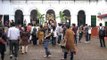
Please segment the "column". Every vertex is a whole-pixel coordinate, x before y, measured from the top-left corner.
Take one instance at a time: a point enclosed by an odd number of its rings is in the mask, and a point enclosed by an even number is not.
[[[86,14],[86,18],[85,22],[86,24],[91,25],[91,15],[90,14]]]
[[[71,17],[71,26],[74,22],[77,26],[78,24],[77,15],[76,14],[72,14]]]
[[[24,17],[23,21],[26,20],[26,26],[29,22],[30,24],[30,15],[24,15]]]
[[[13,20],[14,22],[15,20],[15,15],[9,15],[9,21]]]

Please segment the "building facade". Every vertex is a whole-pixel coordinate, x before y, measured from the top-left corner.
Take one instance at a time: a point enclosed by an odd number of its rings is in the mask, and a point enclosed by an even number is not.
[[[53,0],[49,0],[43,1],[44,0],[38,1],[40,0],[36,1],[32,0],[33,1],[27,0],[21,0],[23,1],[15,0],[0,0],[0,19],[4,25],[9,21],[14,20],[16,24],[17,23],[23,24],[25,20],[27,24],[31,22],[36,21],[37,24],[39,18],[37,17],[41,14],[44,20],[52,19],[57,21],[57,23],[60,23],[61,22],[61,18],[58,16],[60,16],[60,12],[63,12],[66,17],[66,21],[67,20],[71,23],[69,24],[75,23],[76,25],[87,24],[93,26],[98,26],[100,22],[101,23],[105,26],[107,26],[107,19],[106,17],[101,19],[96,16],[98,16],[103,14],[107,14],[107,1],[105,0],[92,0],[84,1],[86,0],[81,1],[71,0],[66,1],[62,0],[62,1]],[[52,18],[47,18],[50,17]]]

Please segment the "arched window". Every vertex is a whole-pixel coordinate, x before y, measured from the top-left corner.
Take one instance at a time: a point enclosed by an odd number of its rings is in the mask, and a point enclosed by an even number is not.
[[[86,17],[85,12],[82,10],[81,9],[78,13],[78,26],[85,25]]]
[[[23,12],[20,10],[16,10],[15,15],[15,24],[19,24],[23,25]]]
[[[46,12],[46,20],[55,20],[55,14],[54,10],[50,9]]]
[[[33,25],[36,24],[38,25],[39,23],[39,21],[37,17],[37,12],[38,14],[37,10],[32,10],[30,14],[30,20]]]
[[[65,18],[65,22],[70,24],[71,22],[71,18],[70,11],[69,10],[65,10],[63,11]]]

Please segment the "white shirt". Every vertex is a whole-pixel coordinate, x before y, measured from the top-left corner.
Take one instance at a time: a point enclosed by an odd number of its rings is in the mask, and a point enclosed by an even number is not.
[[[55,31],[57,30],[53,31],[54,35],[54,37],[57,37],[57,32]]]
[[[51,29],[51,33],[53,33],[55,38],[56,36],[57,38],[57,34],[56,29],[54,32],[53,29]]]
[[[62,30],[63,30],[61,26],[58,26],[56,30],[56,32],[59,36],[60,35],[62,34]]]
[[[10,40],[18,40],[18,39],[20,35],[20,30],[18,28],[14,27],[10,27],[8,30],[8,34],[7,35]]]
[[[88,33],[91,34],[91,32],[92,28],[89,28]]]

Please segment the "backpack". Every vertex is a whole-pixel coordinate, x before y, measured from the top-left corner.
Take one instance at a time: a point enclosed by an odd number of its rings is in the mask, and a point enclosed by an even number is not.
[[[34,27],[32,32],[32,36],[36,36],[37,29]]]
[[[105,31],[103,27],[102,26],[99,30],[99,36],[105,36]]]

